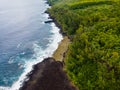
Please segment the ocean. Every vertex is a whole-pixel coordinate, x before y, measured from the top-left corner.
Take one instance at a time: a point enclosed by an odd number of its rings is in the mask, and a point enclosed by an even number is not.
[[[42,61],[44,58],[51,57],[54,52],[57,48],[60,42],[63,38],[61,34],[60,35],[59,30],[54,23],[46,23],[44,22],[49,20],[49,15],[45,13],[44,12],[48,9],[46,8],[50,8],[48,4],[47,5],[46,0],[0,0],[0,90],[19,90],[19,89],[24,81],[28,79],[26,75],[32,70],[33,65],[34,65]]]

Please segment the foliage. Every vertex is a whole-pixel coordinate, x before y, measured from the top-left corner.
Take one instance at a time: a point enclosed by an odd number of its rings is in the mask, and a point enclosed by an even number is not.
[[[49,9],[49,11],[54,18],[55,18],[58,23],[58,24],[62,26],[62,30],[69,36],[74,36],[74,38],[70,46],[67,54],[65,63],[66,65],[66,70],[70,78],[77,87],[81,90],[120,90],[120,4],[119,0],[67,0],[59,0],[59,2],[56,1],[56,4],[51,7],[53,8]]]

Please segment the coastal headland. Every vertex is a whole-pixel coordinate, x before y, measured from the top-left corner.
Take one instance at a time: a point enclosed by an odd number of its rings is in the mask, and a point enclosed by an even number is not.
[[[46,12],[46,13],[50,13],[50,18],[52,18],[52,21],[45,22],[48,23],[54,22],[60,29],[60,32],[64,37],[63,41],[60,43],[58,48],[53,55],[53,56],[54,57],[45,59],[44,61],[34,66],[34,69],[31,74],[28,75],[30,79],[24,84],[22,89],[20,90],[78,90],[120,90],[120,35],[120,1],[118,0],[47,0],[48,2],[51,6]],[[70,81],[71,79],[72,83]]]

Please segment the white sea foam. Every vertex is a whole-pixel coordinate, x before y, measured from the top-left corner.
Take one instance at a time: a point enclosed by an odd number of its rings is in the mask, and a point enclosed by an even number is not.
[[[50,57],[52,56],[54,52],[57,48],[59,44],[63,38],[61,34],[59,32],[59,28],[56,27],[54,23],[51,23],[52,28],[51,33],[53,33],[51,37],[50,39],[49,37],[50,43],[46,46],[48,46],[44,51],[40,46],[35,43],[34,44],[34,53],[35,51],[34,57],[37,57],[34,59],[30,58],[32,59],[28,61],[24,60],[27,61],[25,63],[25,67],[24,65],[25,69],[24,72],[14,84],[10,87],[0,87],[0,90],[19,90],[19,89],[22,85],[25,80],[27,80],[29,79],[25,76],[33,69],[32,66],[40,62],[45,58]]]
[[[10,58],[8,61],[9,64],[12,64],[14,61],[14,57],[13,56],[11,57]]]
[[[16,82],[14,82],[14,84],[10,87],[4,87],[0,86],[0,90],[19,90],[19,89],[22,85],[24,81],[28,80],[27,76],[26,75],[31,72],[33,68],[32,69],[33,65],[34,65],[42,61],[43,59],[44,61],[44,58],[50,57],[52,56],[54,52],[57,48],[59,44],[63,38],[61,34],[59,32],[59,28],[54,25],[56,24],[52,23],[51,22],[52,29],[51,31],[52,35],[49,39],[49,44],[48,44],[46,49],[44,50],[36,43],[34,43],[33,47],[34,45],[34,50],[35,54],[33,56],[36,58],[31,58],[31,60],[27,61],[28,60],[23,60],[26,61],[24,66],[22,64],[22,67],[26,67],[25,68],[24,73],[22,73],[22,74]],[[12,57],[9,61],[9,63],[12,63],[14,61]],[[49,16],[48,14],[44,14],[47,19]],[[21,44],[17,46],[19,48]],[[47,6],[46,6],[47,8],[49,7]],[[21,66],[21,64],[19,65]]]
[[[17,46],[17,48],[20,48],[22,43],[19,43]]]

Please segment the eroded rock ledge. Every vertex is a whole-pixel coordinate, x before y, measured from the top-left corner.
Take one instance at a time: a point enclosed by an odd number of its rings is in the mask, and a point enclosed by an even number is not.
[[[72,85],[68,79],[68,78],[66,74],[63,70],[63,63],[59,61],[56,61],[52,58],[46,58],[43,62],[39,63],[36,65],[34,67],[33,72],[32,70],[31,74],[28,75],[29,79],[28,81],[24,82],[23,87],[20,88],[20,90],[76,90],[76,88]]]

